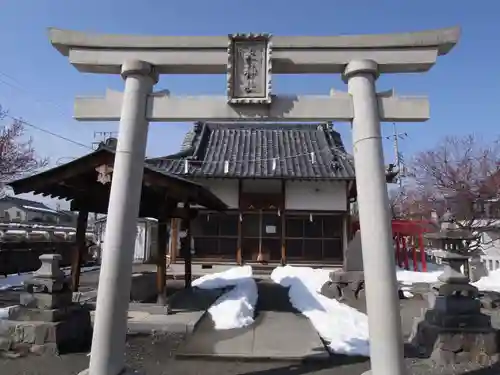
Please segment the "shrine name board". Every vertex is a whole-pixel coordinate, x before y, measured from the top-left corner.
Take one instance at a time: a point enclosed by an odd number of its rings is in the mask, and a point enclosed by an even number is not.
[[[233,34],[229,36],[228,53],[227,76],[227,89],[228,103],[233,104],[271,104],[271,76],[272,72],[271,53],[271,38],[269,34]]]

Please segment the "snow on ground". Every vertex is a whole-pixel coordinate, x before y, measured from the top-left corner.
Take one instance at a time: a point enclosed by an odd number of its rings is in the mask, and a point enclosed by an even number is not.
[[[437,266],[433,264],[429,264],[429,272],[410,271],[408,270],[398,269],[396,273],[398,281],[402,284],[404,293],[406,293],[412,284],[417,283],[434,283],[438,282],[438,277],[443,271],[443,266]],[[500,292],[500,270],[499,270],[489,272],[489,275],[482,278],[476,282],[470,283],[482,291],[491,291]]]
[[[432,270],[427,272],[413,271],[401,269],[397,269],[396,274],[397,279],[401,284],[406,285],[411,285],[415,283],[434,283],[438,281],[438,277],[443,271],[442,269],[438,270]]]
[[[293,306],[309,319],[319,334],[327,343],[330,351],[341,354],[369,356],[369,343],[368,320],[367,316],[353,308],[326,297],[320,294],[320,289],[329,279],[329,270],[300,267],[285,266],[276,268],[270,277],[273,281],[285,287],[290,287],[289,297]],[[419,283],[437,283],[439,275],[444,271],[441,265],[428,264],[428,272],[411,271],[400,269],[396,270],[397,279],[403,286],[403,292],[409,299],[414,295],[409,291],[412,284]],[[486,277],[473,284],[481,290],[500,291],[500,270],[492,272]]]
[[[10,289],[14,287],[21,286],[25,280],[31,277],[33,273],[25,273],[21,274],[17,274],[9,275],[5,277],[0,276],[0,291]]]
[[[254,320],[254,314],[258,296],[257,286],[253,276],[252,268],[249,266],[235,267],[222,272],[205,275],[193,281],[192,286],[204,289],[216,289],[228,287],[234,287],[222,295],[208,310],[214,323],[215,329],[219,330],[223,330],[246,327],[252,324]]]
[[[309,319],[318,333],[327,343],[330,351],[341,354],[369,356],[369,343],[368,320],[367,315],[362,313],[357,310],[335,300],[327,298],[319,293],[321,288],[329,279],[330,270],[317,269],[302,267],[285,266],[276,268],[270,276],[273,281],[285,287],[289,287],[289,298],[293,306]]]

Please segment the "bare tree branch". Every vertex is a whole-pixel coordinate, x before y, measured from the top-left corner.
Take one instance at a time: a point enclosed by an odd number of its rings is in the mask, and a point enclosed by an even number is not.
[[[0,183],[3,187],[8,182],[26,175],[32,174],[48,165],[48,159],[38,157],[33,146],[33,142],[32,138],[24,138],[25,130],[24,123],[20,120],[13,120],[10,124],[0,126]],[[5,112],[0,108],[0,120],[5,121]]]
[[[457,223],[463,228],[469,229],[475,232],[487,231],[499,227],[500,209],[500,138],[490,143],[485,143],[473,135],[462,137],[447,137],[433,148],[417,154],[409,166],[415,185],[412,191],[405,193],[412,197],[406,200],[412,204],[403,208],[409,213],[423,217],[429,217],[430,211],[435,210],[441,215],[446,208],[452,209],[457,218]],[[471,244],[471,248],[479,245],[479,237],[476,245]]]

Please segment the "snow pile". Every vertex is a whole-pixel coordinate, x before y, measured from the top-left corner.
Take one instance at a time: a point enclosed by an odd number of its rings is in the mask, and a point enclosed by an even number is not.
[[[438,282],[438,277],[443,271],[442,266],[435,265],[429,262],[427,265],[428,272],[414,271],[407,270],[399,268],[396,268],[396,277],[398,281],[402,286],[401,287],[403,294],[406,298],[412,298],[414,295],[410,292],[412,284],[419,283],[428,283],[432,284]]]
[[[489,272],[488,276],[482,277],[481,279],[474,283],[471,284],[475,286],[480,290],[485,291],[489,291],[500,292],[500,268],[499,270],[491,271]]]
[[[9,318],[9,313],[10,309],[17,307],[17,305],[13,305],[15,306],[10,306],[2,308],[0,308],[0,320],[5,320]]]
[[[248,266],[230,268],[226,271],[206,275],[193,281],[192,286],[202,289],[216,289],[228,287],[234,287],[221,296],[208,310],[214,323],[215,329],[219,330],[223,330],[246,327],[252,324],[254,320],[254,312],[258,297],[257,286],[253,276],[252,268]]]
[[[271,279],[276,283],[289,288],[289,298],[293,306],[309,319],[318,333],[327,343],[330,351],[341,354],[369,356],[369,343],[368,320],[367,316],[357,310],[335,300],[327,298],[319,293],[321,288],[329,279],[330,271],[305,267],[296,267],[286,266],[276,268],[271,275]]]
[[[439,282],[438,277],[443,271],[443,266],[432,267],[430,272],[411,271],[399,269],[396,271],[398,281],[405,286],[402,288],[405,294],[405,295],[412,284],[419,283],[426,283],[433,284]],[[481,278],[479,281],[470,284],[475,286],[482,291],[491,291],[500,292],[500,270],[489,272],[489,275]]]
[[[428,272],[412,271],[401,269],[396,269],[396,275],[397,279],[401,284],[406,285],[411,285],[415,283],[434,283],[438,281],[438,276],[443,273],[443,269],[430,271]]]

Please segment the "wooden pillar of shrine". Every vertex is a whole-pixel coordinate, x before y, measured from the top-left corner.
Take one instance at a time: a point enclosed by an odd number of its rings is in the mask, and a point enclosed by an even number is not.
[[[178,243],[179,223],[179,219],[177,218],[172,218],[171,220],[170,237],[169,256],[170,254],[170,263],[173,264],[176,262],[177,255],[179,250],[178,247]]]
[[[243,221],[242,208],[241,196],[242,188],[242,179],[238,180],[238,214],[239,212],[238,220],[238,224],[237,231],[238,229],[237,247],[236,260],[238,265],[243,265],[242,248],[242,219]]]
[[[238,265],[243,265],[242,250],[242,216],[240,212],[238,219],[238,230],[237,247],[237,251],[236,260]]]
[[[157,241],[158,250],[157,248],[157,257],[156,261],[157,265],[157,276],[156,280],[157,290],[157,304],[165,306],[167,304],[166,287],[167,279],[166,258],[168,242],[168,227],[167,223],[168,219],[168,212],[166,207],[162,207],[158,220]]]
[[[286,191],[285,182],[286,181],[282,180],[281,189],[281,206],[280,210],[281,214],[280,216],[281,222],[280,243],[281,247],[281,264],[284,265],[286,264],[286,239],[285,241],[286,235],[286,195],[285,197]]]
[[[181,249],[182,255],[184,259],[185,271],[184,269],[185,288],[191,287],[192,277],[192,260],[191,237],[192,239],[191,230],[191,223],[190,206],[189,202],[185,202],[184,207],[185,214],[182,223],[182,231],[186,234],[181,240]]]
[[[77,219],[76,238],[75,245],[73,249],[73,254],[71,268],[72,291],[77,292],[79,287],[82,261],[84,254],[87,249],[86,242],[86,232],[88,220],[88,211],[79,211]]]

